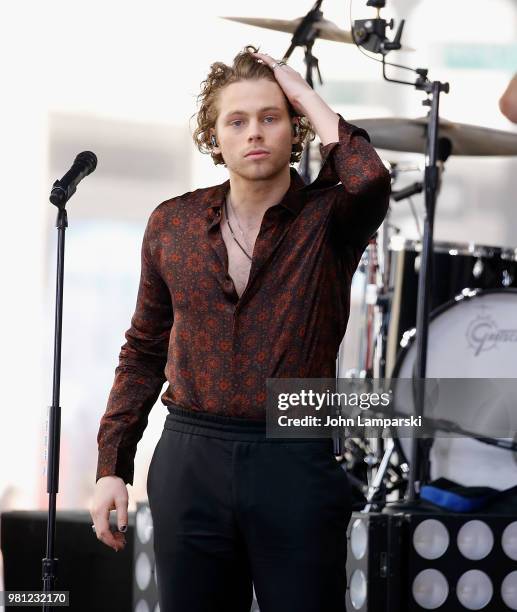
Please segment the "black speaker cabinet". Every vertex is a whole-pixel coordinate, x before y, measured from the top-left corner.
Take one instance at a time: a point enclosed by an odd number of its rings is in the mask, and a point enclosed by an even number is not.
[[[126,535],[127,545],[123,550],[116,552],[99,541],[91,529],[91,517],[87,511],[58,511],[56,523],[56,543],[55,556],[58,560],[55,590],[69,591],[70,607],[65,609],[75,612],[129,612],[133,611],[134,549],[134,513],[129,513],[128,528]],[[4,590],[42,590],[41,567],[45,552],[47,511],[12,511],[0,514],[0,542],[4,563]],[[24,609],[42,609],[33,607]]]

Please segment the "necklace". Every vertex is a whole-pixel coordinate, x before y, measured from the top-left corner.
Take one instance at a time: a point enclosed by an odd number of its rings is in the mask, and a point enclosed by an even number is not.
[[[229,204],[231,210],[236,221],[241,234],[247,247],[249,248],[249,244],[245,234],[240,225],[237,214],[233,206],[233,204],[231,200],[230,194],[228,192],[227,200]]]
[[[224,205],[224,209],[228,226],[234,240],[238,245],[251,262],[252,258],[240,243],[237,239],[234,233],[229,220],[227,205],[227,200],[225,197]],[[237,224],[243,235],[244,237],[244,233],[243,233],[237,218],[236,216],[237,222]],[[230,199],[229,194],[228,195],[228,199]],[[230,200],[230,204],[231,206],[231,202]]]

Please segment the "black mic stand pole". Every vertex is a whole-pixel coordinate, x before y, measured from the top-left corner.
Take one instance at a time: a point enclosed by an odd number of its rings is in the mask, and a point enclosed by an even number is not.
[[[65,207],[66,202],[58,205],[56,225],[58,232],[56,285],[55,321],[54,344],[53,383],[53,391],[52,404],[49,408],[48,427],[47,485],[47,492],[49,496],[49,501],[46,542],[46,555],[42,562],[43,592],[49,593],[54,590],[57,573],[57,560],[54,556],[55,548],[56,498],[59,486],[59,463],[61,408],[59,404],[60,395],[62,325],[65,240],[65,231],[68,226],[67,213]],[[43,612],[53,610],[52,606],[43,604]]]

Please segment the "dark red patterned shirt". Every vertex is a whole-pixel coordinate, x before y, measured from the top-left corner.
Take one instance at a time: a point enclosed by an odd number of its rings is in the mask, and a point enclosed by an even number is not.
[[[349,314],[351,279],[366,245],[386,214],[389,200],[390,176],[364,131],[339,118],[339,141],[319,148],[324,162],[317,178],[308,186],[292,167],[290,187],[280,202],[266,210],[255,244],[248,283],[240,299],[229,274],[227,253],[220,226],[221,210],[230,181],[181,195],[161,203],[151,214],[144,234],[141,256],[141,275],[135,312],[126,333],[107,406],[98,434],[99,454],[97,476],[118,475],[127,483],[133,483],[133,459],[151,410],[165,381],[169,383],[161,398],[164,405],[174,404],[185,409],[265,420],[266,379],[278,377],[308,378],[335,377],[337,352],[346,329]]]

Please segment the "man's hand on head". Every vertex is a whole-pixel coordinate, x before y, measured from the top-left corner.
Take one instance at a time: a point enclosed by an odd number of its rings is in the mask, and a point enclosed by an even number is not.
[[[278,83],[295,110],[301,116],[305,116],[302,107],[298,105],[298,100],[309,93],[313,93],[313,90],[304,78],[295,70],[286,64],[278,64],[281,60],[275,60],[269,54],[255,53],[251,53],[254,57],[271,67]]]
[[[323,145],[339,141],[339,117],[328,105],[317,92],[313,90],[301,75],[286,64],[279,64],[279,60],[275,60],[268,54],[252,53],[253,56],[270,66],[273,70],[276,81],[299,116],[307,119],[316,133]]]

